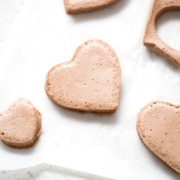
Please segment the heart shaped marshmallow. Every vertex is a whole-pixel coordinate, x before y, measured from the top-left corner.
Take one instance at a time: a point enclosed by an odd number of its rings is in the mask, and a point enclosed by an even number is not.
[[[120,80],[121,78],[119,61],[113,49],[109,45],[104,42],[100,40],[89,40],[81,45],[76,51],[71,61],[65,63],[59,64],[50,69],[47,75],[46,82],[46,92],[50,99],[57,104],[64,107],[76,110],[95,112],[114,112],[117,108],[119,102],[120,88]]]
[[[74,14],[79,13],[88,12],[96,10],[109,6],[118,1],[119,0],[64,0],[65,8],[66,8],[66,12],[69,14]]]
[[[35,143],[40,134],[41,126],[41,115],[39,112],[28,100],[24,99],[17,99],[9,108],[9,109],[0,114],[0,139],[6,144],[12,147],[21,148],[29,147]]]
[[[143,108],[139,113],[137,120],[137,130],[141,140],[147,147],[151,151],[164,162],[174,170],[178,173],[180,174],[180,106],[176,106],[169,103],[163,102],[152,102]]]

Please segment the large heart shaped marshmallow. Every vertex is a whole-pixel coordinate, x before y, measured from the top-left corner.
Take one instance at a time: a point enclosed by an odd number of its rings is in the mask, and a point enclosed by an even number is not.
[[[89,40],[81,45],[76,51],[71,61],[65,63],[59,64],[55,66],[48,72],[46,82],[46,92],[50,99],[57,104],[64,107],[76,110],[95,112],[112,112],[116,110],[119,102],[120,88],[120,80],[121,78],[119,62],[117,57],[113,49],[109,45],[104,42],[100,40]]]

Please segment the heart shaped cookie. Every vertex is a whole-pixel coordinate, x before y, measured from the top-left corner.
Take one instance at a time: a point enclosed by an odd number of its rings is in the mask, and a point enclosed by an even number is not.
[[[114,112],[117,107],[119,102],[120,88],[120,80],[121,78],[119,61],[113,49],[109,45],[104,42],[100,40],[89,40],[81,45],[76,51],[71,61],[65,63],[59,64],[50,69],[47,75],[45,88],[47,94],[51,100],[60,106],[76,110],[86,111],[93,112]]]
[[[119,0],[64,0],[65,8],[66,8],[66,12],[69,14],[74,14],[79,13],[88,12],[96,10],[109,6],[114,3],[118,1]]]
[[[35,143],[40,134],[41,126],[41,115],[39,112],[28,100],[24,99],[17,99],[9,108],[9,109],[2,113],[0,113],[0,139],[6,144],[12,147],[21,148],[29,147]]]
[[[176,106],[169,103],[163,102],[152,102],[143,108],[139,113],[137,120],[137,130],[141,140],[149,149],[151,151],[164,162],[174,170],[178,173],[180,174],[180,106]]]

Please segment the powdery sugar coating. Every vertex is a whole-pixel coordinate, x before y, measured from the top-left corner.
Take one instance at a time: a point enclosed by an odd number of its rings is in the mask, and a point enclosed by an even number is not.
[[[120,79],[121,79],[119,62],[117,57],[115,53],[111,47],[103,41],[97,40],[91,40],[82,44],[77,50],[74,55],[73,59],[69,62],[57,65],[51,69],[48,73],[46,81],[46,92],[50,99],[57,104],[64,107],[72,109],[84,111],[99,112],[112,112],[116,110],[118,106],[119,101],[120,89]]]
[[[137,130],[140,137],[144,144],[156,155],[163,161],[179,174],[180,174],[180,106],[176,106],[168,103],[162,102],[153,102],[148,105],[141,110],[138,116],[137,123]]]

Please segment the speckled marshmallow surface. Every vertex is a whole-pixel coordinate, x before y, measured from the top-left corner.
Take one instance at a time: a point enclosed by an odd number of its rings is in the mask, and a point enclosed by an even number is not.
[[[137,130],[140,137],[143,143],[158,157],[169,166],[178,173],[180,174],[180,106],[176,106],[169,103],[163,102],[152,102],[143,108],[139,113],[137,120]]]
[[[47,75],[46,83],[45,88],[47,94],[51,100],[60,106],[76,110],[94,112],[113,112],[117,109],[119,101],[120,91],[120,85],[121,77],[119,61],[113,49],[106,43],[100,40],[89,40],[81,45],[76,51],[71,61],[65,63],[59,64],[50,69]]]
[[[30,146],[34,144],[39,136],[40,136],[41,126],[41,115],[39,112],[28,100],[24,99],[17,99],[9,108],[9,109],[1,113],[0,114],[0,139],[6,144],[12,147],[19,148],[25,148]]]

